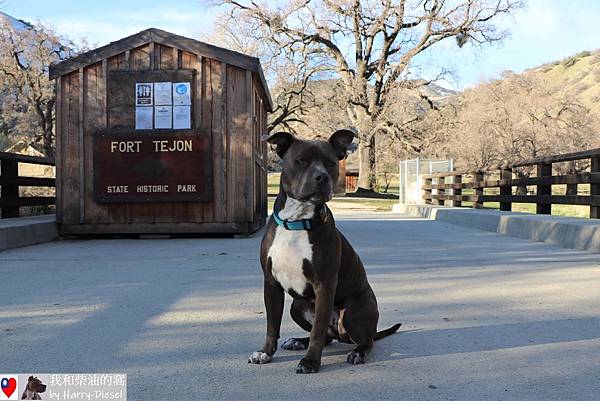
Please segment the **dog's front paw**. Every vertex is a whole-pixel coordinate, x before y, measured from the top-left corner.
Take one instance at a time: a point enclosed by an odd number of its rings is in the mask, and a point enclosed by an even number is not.
[[[318,372],[320,367],[320,363],[319,361],[315,361],[311,359],[303,358],[299,363],[297,369],[296,368],[296,373],[301,374],[312,373],[316,373]]]
[[[347,358],[347,362],[354,365],[359,364],[364,364],[365,362],[365,355],[362,351],[353,350],[348,354]]]
[[[261,351],[256,351],[251,354],[248,359],[248,363],[257,364],[265,364],[271,362],[273,358],[273,356]]]

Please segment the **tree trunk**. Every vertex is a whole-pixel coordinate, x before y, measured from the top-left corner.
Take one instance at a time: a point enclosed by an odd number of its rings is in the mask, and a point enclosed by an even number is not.
[[[54,144],[53,119],[54,105],[55,101],[52,100],[45,104],[38,101],[34,104],[36,109],[40,127],[42,132],[40,136],[36,139],[37,141],[41,140],[45,156],[50,157],[55,157]]]
[[[369,136],[362,138],[358,145],[359,161],[359,170],[358,187],[357,191],[363,190],[370,191],[376,191],[376,162],[375,135],[369,135]]]
[[[43,145],[45,153],[45,155],[49,157],[54,157],[55,155],[54,142],[54,136],[51,128],[45,130],[44,135],[44,141]]]
[[[517,186],[516,191],[516,195],[521,196],[526,196],[527,194],[527,186]],[[524,173],[520,171],[516,173],[516,174],[518,178],[529,178],[529,174],[524,174]]]
[[[55,146],[54,141],[55,137],[54,132],[54,120],[55,98],[46,104],[45,122],[44,131],[44,142],[45,140],[44,146],[49,157],[55,157]]]

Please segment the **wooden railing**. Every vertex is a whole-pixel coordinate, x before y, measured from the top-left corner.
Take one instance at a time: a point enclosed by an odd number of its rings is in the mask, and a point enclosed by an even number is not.
[[[425,203],[445,205],[447,201],[451,201],[453,206],[462,206],[462,202],[472,202],[472,208],[483,208],[485,202],[499,202],[501,211],[512,211],[512,203],[535,203],[537,214],[551,214],[551,204],[582,205],[590,206],[590,218],[600,218],[600,148],[587,151],[544,157],[514,163],[483,171],[458,171],[424,175],[423,196]],[[574,173],[553,175],[553,164],[565,162],[589,162],[589,171]],[[522,168],[530,168],[535,167],[536,176],[513,178],[515,170]],[[526,192],[519,194],[513,194],[513,187],[525,188],[529,186],[536,186],[535,194],[530,195]],[[567,194],[552,194],[552,185],[567,185]],[[577,191],[578,184],[590,184],[589,195],[580,195]],[[499,194],[485,194],[484,191],[489,188],[499,188]],[[472,189],[472,195],[465,195],[461,192],[465,189]],[[451,195],[447,190],[453,190]],[[434,195],[433,190],[438,191]],[[465,182],[468,177],[470,181]]]
[[[19,217],[19,207],[32,206],[52,205],[56,203],[56,198],[53,196],[36,196],[20,197],[19,187],[55,187],[55,178],[31,177],[27,177],[19,176],[18,168],[20,163],[51,166],[55,165],[54,159],[50,158],[30,156],[10,153],[0,152],[0,209],[2,218],[15,217]]]

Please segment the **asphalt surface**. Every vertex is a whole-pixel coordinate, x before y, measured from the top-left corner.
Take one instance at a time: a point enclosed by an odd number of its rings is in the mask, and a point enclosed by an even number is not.
[[[259,236],[241,239],[67,240],[0,252],[0,371],[24,373],[99,372],[123,372],[128,374],[128,400],[419,400],[600,400],[600,256],[437,222],[389,214],[365,213],[338,217],[338,224],[363,259],[380,306],[380,329],[402,321],[400,333],[377,342],[367,364],[353,367],[344,361],[352,346],[335,343],[325,349],[321,373],[301,376],[294,372],[303,351],[278,351],[272,364],[248,365],[247,356],[262,345],[265,327],[261,273],[258,261]],[[282,327],[282,338],[304,335],[288,316],[289,298]]]

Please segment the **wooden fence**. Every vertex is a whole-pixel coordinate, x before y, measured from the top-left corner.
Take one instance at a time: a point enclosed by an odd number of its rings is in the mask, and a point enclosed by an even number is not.
[[[590,207],[590,218],[600,218],[600,148],[587,151],[538,158],[530,160],[522,161],[484,171],[458,171],[424,175],[423,196],[425,203],[444,205],[447,201],[451,201],[453,206],[462,206],[462,202],[472,202],[472,208],[482,208],[485,202],[500,202],[500,210],[507,211],[512,211],[512,203],[535,203],[537,214],[551,214],[551,204],[580,205],[586,205]],[[553,175],[553,163],[578,162],[589,163],[589,171],[573,173]],[[535,167],[536,177],[513,177],[516,169]],[[513,194],[513,187],[522,187],[535,186],[536,190],[534,194],[523,193]],[[552,194],[552,185],[567,185],[567,194]],[[589,195],[578,194],[577,188],[578,184],[590,184],[590,190]],[[485,194],[484,191],[489,188],[499,188],[499,194]],[[462,195],[463,189],[472,189],[472,195]],[[446,192],[453,189],[452,193]],[[465,182],[468,177],[470,181]],[[436,190],[435,195],[432,190]]]
[[[55,178],[31,177],[27,177],[19,176],[19,163],[23,163],[48,166],[54,166],[55,162],[53,158],[37,157],[10,153],[0,152],[0,209],[2,218],[19,217],[19,207],[28,206],[54,205],[57,199],[53,196],[36,196],[20,197],[19,187],[55,187]]]

